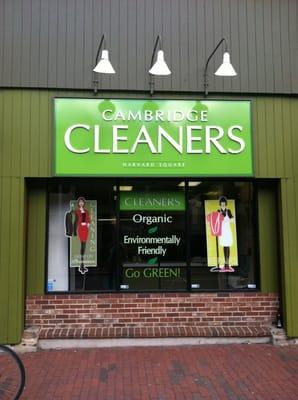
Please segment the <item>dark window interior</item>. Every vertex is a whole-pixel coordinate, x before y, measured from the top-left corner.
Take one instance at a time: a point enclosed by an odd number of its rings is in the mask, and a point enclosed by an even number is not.
[[[48,182],[48,245],[47,286],[49,292],[88,292],[123,290],[141,291],[218,290],[254,290],[258,286],[256,270],[257,250],[257,222],[254,184],[248,180],[225,180],[199,179],[191,181],[184,179],[129,179],[125,180],[103,179],[72,179],[54,179]],[[70,266],[70,239],[65,236],[62,221],[71,201],[77,200],[80,196],[96,202],[97,212],[96,228],[97,232],[97,265],[88,267],[88,272],[82,274],[79,269]],[[222,238],[216,238],[209,233],[207,246],[207,207],[212,206],[212,211],[217,212],[221,209],[219,200],[223,195],[227,200],[227,209],[232,208],[233,245],[224,247],[230,247],[230,260],[234,260],[233,271],[222,272],[223,260],[228,259],[221,243]],[[217,260],[208,264],[208,250],[217,248]],[[130,202],[133,195],[135,204],[129,209],[123,207],[121,199]],[[179,206],[173,206],[178,198]],[[230,218],[221,217],[223,222]],[[233,255],[236,251],[237,263]]]

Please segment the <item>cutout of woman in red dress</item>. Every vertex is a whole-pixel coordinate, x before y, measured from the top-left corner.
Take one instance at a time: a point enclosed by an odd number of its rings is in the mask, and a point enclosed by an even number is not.
[[[78,235],[81,245],[80,251],[81,261],[80,267],[78,269],[81,274],[85,274],[89,269],[84,265],[84,256],[86,249],[86,243],[88,239],[89,230],[90,222],[90,218],[88,210],[85,207],[86,201],[84,197],[79,197],[77,201],[77,208],[75,212],[75,227],[74,232]]]

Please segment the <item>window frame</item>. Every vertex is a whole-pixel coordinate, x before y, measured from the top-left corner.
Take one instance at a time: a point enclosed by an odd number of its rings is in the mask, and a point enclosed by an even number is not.
[[[121,289],[120,284],[122,276],[121,272],[119,246],[120,232],[120,207],[119,196],[120,192],[119,187],[128,181],[146,181],[151,182],[153,178],[135,178],[131,177],[127,178],[97,177],[72,177],[54,178],[48,179],[45,186],[46,194],[46,214],[45,255],[45,264],[44,293],[47,295],[62,295],[118,293],[212,293],[225,292],[229,293],[238,292],[260,292],[260,254],[259,233],[258,226],[259,222],[258,209],[258,183],[254,178],[236,177],[205,177],[190,177],[192,178],[176,177],[166,178],[158,177],[158,180],[176,181],[180,180],[185,182],[185,231],[186,278],[187,280],[185,289],[146,289],[142,290],[132,289]],[[68,266],[68,291],[48,291],[48,275],[49,269],[48,265],[49,243],[49,205],[50,187],[54,184],[72,183],[75,179],[79,185],[80,180],[85,182],[103,181],[112,182],[111,186],[116,186],[115,196],[117,196],[116,209],[116,231],[115,235],[116,241],[116,264],[112,275],[112,279],[114,283],[114,288],[98,290],[70,290],[70,269]],[[189,193],[190,191],[188,182],[196,180],[219,182],[217,181],[231,182],[240,181],[252,184],[253,190],[252,208],[253,216],[256,221],[253,228],[254,242],[254,259],[255,288],[243,288],[211,289],[191,288],[192,282],[191,281],[192,271],[191,260],[189,219],[190,215],[190,209],[188,206]],[[69,250],[69,241],[68,243],[68,252]]]

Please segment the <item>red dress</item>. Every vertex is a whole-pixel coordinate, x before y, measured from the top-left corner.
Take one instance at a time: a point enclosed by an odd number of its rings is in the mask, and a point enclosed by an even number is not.
[[[80,242],[87,242],[88,238],[90,219],[88,211],[89,210],[83,209],[78,208],[76,211],[77,233],[79,237]]]
[[[207,216],[207,222],[209,223],[211,231],[211,235],[214,236],[221,236],[222,234],[222,225],[224,218],[224,216],[219,212],[214,212],[216,211],[209,213]]]

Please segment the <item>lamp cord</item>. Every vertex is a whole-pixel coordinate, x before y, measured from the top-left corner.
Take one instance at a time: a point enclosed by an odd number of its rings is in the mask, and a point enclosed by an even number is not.
[[[95,60],[95,64],[94,68],[95,68],[98,62],[99,55],[103,44],[104,42],[104,46],[106,44],[105,41],[105,34],[103,34],[101,38],[100,42],[96,56]],[[98,90],[98,81],[96,73],[93,70],[93,83],[94,95],[96,95]]]
[[[211,59],[216,52],[217,50],[224,41],[225,45],[225,52],[229,51],[228,50],[228,43],[226,39],[224,38],[222,38],[217,45],[213,51],[208,58],[204,69],[204,92],[206,97],[208,94],[208,75],[207,71],[208,69],[209,63]]]
[[[158,44],[159,44],[159,48],[160,50],[162,48],[161,43],[161,39],[160,35],[158,35],[156,40],[155,43],[151,59],[150,69],[153,65],[154,58],[157,48]],[[150,95],[152,96],[154,92],[154,76],[152,74],[148,74],[150,75],[149,83],[150,89]]]

